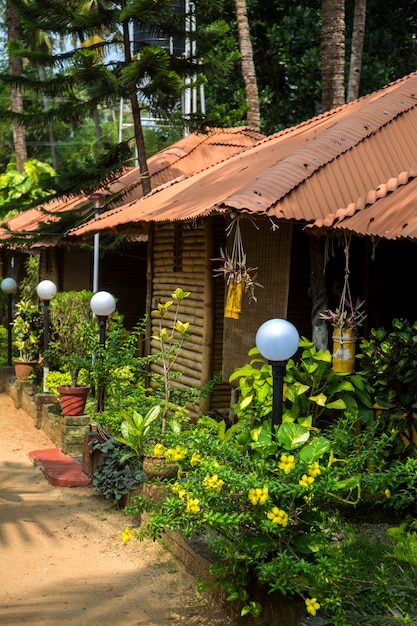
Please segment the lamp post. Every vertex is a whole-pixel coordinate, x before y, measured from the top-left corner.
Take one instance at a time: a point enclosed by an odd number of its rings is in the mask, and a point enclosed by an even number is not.
[[[282,422],[282,406],[283,384],[287,360],[294,355],[298,348],[299,344],[299,334],[295,326],[286,320],[274,318],[269,320],[260,326],[257,332],[255,342],[260,353],[264,358],[268,360],[272,367],[273,384],[272,415],[272,440],[275,441],[276,435],[276,431]]]
[[[93,295],[90,301],[90,307],[92,311],[97,317],[99,323],[100,337],[100,345],[104,347],[105,344],[107,320],[108,316],[114,312],[116,305],[114,297],[109,292],[101,291]]]
[[[43,367],[43,392],[48,393],[47,379],[49,368],[48,345],[49,347],[49,304],[51,299],[55,297],[57,290],[55,283],[49,280],[43,280],[38,284],[36,289],[38,297],[43,301],[44,305],[44,344]]]
[[[92,292],[98,292],[99,272],[99,234],[95,232],[94,236],[93,257],[93,281]],[[104,197],[103,193],[95,192],[88,197],[93,203],[95,210],[95,218],[99,217],[101,203]]]
[[[13,278],[9,277],[2,280],[0,287],[7,297],[7,308],[8,330],[8,345],[7,362],[8,366],[12,366],[12,328],[11,324],[12,320],[12,298],[17,289],[17,283]]]
[[[99,335],[100,345],[104,350],[106,335],[107,319],[110,314],[114,312],[116,305],[114,297],[108,292],[104,291],[100,291],[93,295],[90,301],[90,307],[92,311],[97,317],[99,325]],[[104,388],[98,381],[97,388],[97,396],[96,409],[98,413],[102,412],[104,408]]]

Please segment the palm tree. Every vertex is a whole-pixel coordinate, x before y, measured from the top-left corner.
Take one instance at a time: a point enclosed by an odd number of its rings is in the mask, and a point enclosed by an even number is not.
[[[347,103],[359,97],[359,91],[362,63],[362,57],[365,31],[366,13],[366,0],[355,0],[352,40],[347,96]]]
[[[332,109],[345,103],[345,99],[344,78],[345,74],[345,0],[322,0],[321,56],[322,68],[322,106],[324,111]]]
[[[246,0],[236,0],[236,6],[237,24],[241,57],[242,74],[245,86],[246,96],[246,102],[249,108],[247,114],[247,125],[251,128],[260,131],[260,113],[257,80],[253,54],[247,10]]]
[[[27,151],[24,127],[19,120],[15,117],[12,121],[14,147],[16,155],[16,162],[18,170],[22,172],[24,168],[24,164],[27,159]],[[20,40],[20,27],[19,20],[9,0],[6,1],[6,16],[8,40],[9,45],[14,41]],[[23,97],[19,82],[12,82],[11,87],[11,109],[13,113],[23,114]],[[9,74],[13,77],[18,77],[23,75],[23,64],[21,58],[15,57],[9,53]]]

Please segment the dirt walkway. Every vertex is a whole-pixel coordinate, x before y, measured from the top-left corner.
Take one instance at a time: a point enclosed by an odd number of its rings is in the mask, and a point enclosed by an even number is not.
[[[129,520],[122,512],[116,511],[91,488],[63,488],[50,486],[39,468],[34,467],[27,455],[30,451],[54,446],[44,433],[35,429],[32,419],[22,410],[16,410],[8,394],[0,394],[0,624],[8,626],[26,624],[33,626],[52,626],[71,624],[79,626],[139,626],[191,625],[226,626],[232,623],[222,609],[207,598],[202,599],[196,590],[196,582],[169,553],[156,543],[132,541],[123,545],[121,531]]]

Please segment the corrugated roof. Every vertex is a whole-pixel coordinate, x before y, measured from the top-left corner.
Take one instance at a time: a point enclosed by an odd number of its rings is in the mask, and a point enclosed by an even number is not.
[[[318,220],[314,225],[318,227],[327,227],[331,226],[337,229],[345,229],[363,235],[383,237],[387,239],[397,239],[404,238],[417,239],[417,166],[413,166],[408,172],[402,172],[397,178],[393,178],[369,192],[365,197],[361,197],[353,203],[322,220]]]
[[[217,212],[234,211],[302,221],[319,225],[327,218],[367,195],[382,184],[410,170],[417,162],[417,73],[413,73],[376,92],[267,138],[252,148],[185,180],[175,181],[155,191],[141,200],[128,203],[74,230],[70,234],[83,235],[102,230],[129,230],[135,225],[152,221],[167,221],[191,219]]]
[[[148,159],[148,165],[152,186],[156,187],[178,177],[187,176],[205,169],[214,164],[219,163],[240,152],[252,146],[265,136],[260,133],[246,127],[236,127],[223,129],[211,129],[205,133],[199,132],[191,133],[171,146],[162,150]],[[11,231],[32,233],[37,229],[40,222],[47,223],[52,223],[58,219],[53,215],[76,209],[80,209],[84,206],[92,206],[89,198],[81,195],[70,198],[56,199],[44,205],[47,213],[40,208],[30,209],[19,214],[8,221],[8,225]],[[108,194],[113,194],[124,190],[123,200],[117,200],[113,205],[142,197],[142,191],[139,166],[128,170],[102,191]],[[0,228],[0,239],[6,239],[11,235],[8,231]],[[50,241],[48,245],[55,245],[56,241]]]

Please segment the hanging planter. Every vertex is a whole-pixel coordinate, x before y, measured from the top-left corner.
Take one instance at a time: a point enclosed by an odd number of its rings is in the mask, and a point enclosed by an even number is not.
[[[230,282],[228,286],[226,300],[224,318],[239,319],[242,307],[244,293],[245,291],[245,286],[242,282],[238,283],[234,283]]]
[[[339,373],[352,373],[354,369],[355,361],[356,338],[357,338],[355,329],[349,328],[334,328],[333,337],[333,371]]]
[[[340,373],[352,373],[354,369],[357,334],[357,328],[362,325],[367,316],[363,309],[365,302],[358,299],[354,305],[352,300],[348,278],[349,278],[349,254],[350,238],[346,237],[345,242],[345,276],[343,288],[338,308],[333,310],[327,309],[322,313],[320,313],[320,318],[329,322],[333,327],[333,371]]]
[[[235,227],[235,233],[232,250],[230,256],[227,250],[220,249],[221,257],[211,260],[220,262],[222,264],[215,270],[214,277],[223,275],[228,288],[227,290],[224,317],[234,319],[239,319],[242,307],[244,292],[248,293],[249,302],[256,302],[257,300],[254,291],[255,287],[263,287],[260,283],[256,282],[256,273],[257,268],[247,267],[246,260],[241,233],[239,220],[237,217],[229,228]]]

